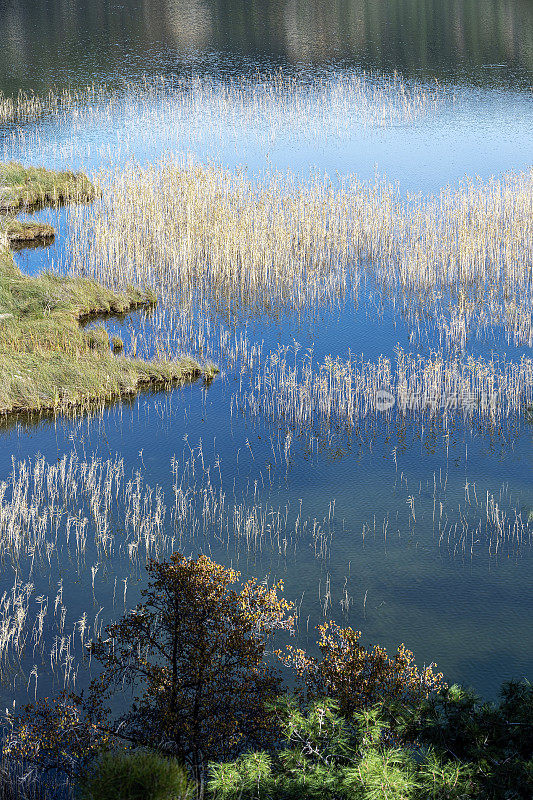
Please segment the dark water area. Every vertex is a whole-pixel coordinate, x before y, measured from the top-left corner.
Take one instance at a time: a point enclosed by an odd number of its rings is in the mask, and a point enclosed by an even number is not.
[[[213,354],[222,370],[213,382],[142,394],[83,418],[11,417],[0,425],[0,510],[8,520],[14,485],[22,486],[27,540],[16,557],[4,526],[1,616],[9,630],[16,630],[17,609],[24,609],[28,644],[20,663],[3,645],[0,655],[7,703],[46,693],[77,673],[78,687],[86,680],[86,666],[77,667],[85,639],[136,601],[143,582],[145,556],[205,552],[249,575],[284,577],[287,595],[299,604],[299,643],[313,643],[316,625],[329,615],[362,631],[365,644],[380,643],[392,650],[404,641],[420,664],[436,662],[449,682],[462,682],[493,698],[504,679],[533,676],[532,584],[533,486],[533,426],[522,409],[494,423],[469,417],[394,412],[387,418],[369,412],[354,424],[339,419],[298,425],[264,409],[254,414],[244,401],[259,367],[216,343],[245,340],[266,357],[283,347],[294,364],[311,350],[317,363],[327,358],[393,358],[398,348],[426,358],[443,344],[434,310],[409,308],[401,292],[384,296],[377,276],[368,274],[352,292],[303,313],[282,309],[276,315],[246,308],[236,320],[210,308],[204,350],[183,339],[179,344],[200,358]],[[106,83],[100,99],[65,115],[0,125],[0,158],[97,173],[104,168],[118,169],[129,160],[146,166],[169,156],[244,168],[259,182],[272,173],[328,173],[334,182],[354,173],[366,182],[381,174],[407,192],[431,196],[468,178],[488,179],[531,169],[533,150],[533,5],[526,0],[337,0],[333,3],[153,0],[95,1],[0,0],[0,89],[7,95]],[[444,92],[419,115],[392,115],[390,125],[351,112],[351,91],[364,70],[373,74],[363,91],[400,76],[407,86]],[[59,232],[53,247],[16,253],[17,264],[30,275],[46,268],[68,273],[72,264],[75,215],[63,208],[38,214]],[[528,341],[515,342],[502,324],[472,326],[458,351],[461,357],[501,358],[515,364],[532,356]],[[141,313],[104,322],[110,333],[122,336],[128,351],[142,334],[149,354],[154,353],[155,323]],[[255,98],[280,75],[295,80],[288,98],[278,94],[264,107]],[[170,88],[158,95],[123,88],[128,81],[142,87],[146,74],[152,82],[164,75]],[[181,106],[173,82],[192,77],[208,80],[206,91],[186,90]],[[248,81],[240,105],[219,100],[235,81]],[[317,101],[313,81],[325,79],[335,91]],[[70,463],[77,494],[75,504],[64,488]],[[63,662],[49,655],[58,636],[65,639]],[[40,521],[47,535],[33,548]],[[115,89],[121,99],[105,105]],[[114,488],[104,501],[106,479]]]
[[[230,74],[277,66],[312,69],[343,66],[390,72],[396,70],[406,77],[424,77],[467,82],[483,86],[530,86],[533,69],[533,10],[529,0],[457,0],[448,3],[437,0],[337,0],[333,3],[284,1],[248,2],[214,2],[210,0],[140,0],[52,3],[41,0],[3,0],[0,11],[3,45],[0,57],[0,87],[6,92],[85,83],[89,79],[112,81],[137,75],[197,69]]]

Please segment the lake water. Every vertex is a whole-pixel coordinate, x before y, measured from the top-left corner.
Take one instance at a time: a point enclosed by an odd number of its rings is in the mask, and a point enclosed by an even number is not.
[[[250,402],[257,376],[280,346],[288,363],[300,365],[309,351],[317,364],[330,356],[376,362],[401,350],[426,358],[442,343],[436,311],[452,314],[446,303],[416,310],[404,296],[386,296],[377,277],[370,273],[325,304],[298,309],[290,301],[268,313],[264,308],[243,308],[233,317],[216,309],[191,317],[192,331],[204,330],[204,341],[174,332],[178,319],[170,314],[165,324],[176,346],[218,361],[222,373],[209,385],[196,384],[166,393],[149,392],[86,419],[7,420],[0,430],[0,481],[8,481],[4,508],[18,484],[32,509],[24,524],[29,540],[19,553],[3,544],[2,615],[14,629],[19,608],[26,645],[21,666],[7,646],[2,652],[6,705],[28,694],[44,694],[76,672],[88,632],[137,601],[147,544],[162,555],[178,547],[185,553],[206,552],[248,574],[285,578],[286,595],[299,603],[299,640],[308,644],[325,615],[361,629],[365,644],[408,645],[419,663],[436,662],[448,681],[467,683],[491,698],[505,678],[532,676],[533,427],[522,409],[492,424],[460,414],[368,413],[357,420],[325,419],[312,409],[304,424],[275,412],[276,385],[269,396],[264,383]],[[398,186],[398,197],[438,195],[444,187],[530,169],[533,158],[533,8],[527,0],[389,1],[348,0],[329,3],[139,0],[57,3],[10,1],[0,4],[0,89],[7,95],[105,85],[101,93],[62,115],[0,125],[0,158],[84,170],[119,169],[127,161],[145,166],[173,156],[245,170],[257,185],[289,170],[304,182],[311,173],[326,174],[336,188],[348,174],[370,183],[379,175]],[[461,357],[504,358],[512,364],[531,357],[531,340],[509,336],[504,325],[475,326],[476,317],[460,347]],[[25,272],[72,267],[75,212],[40,212],[60,233],[53,247],[16,255]],[[152,353],[157,318],[137,314],[105,323],[129,345],[142,334]],[[398,91],[407,91],[412,105],[398,104]],[[78,686],[87,679],[83,665],[77,673]],[[64,487],[77,485],[76,503]]]

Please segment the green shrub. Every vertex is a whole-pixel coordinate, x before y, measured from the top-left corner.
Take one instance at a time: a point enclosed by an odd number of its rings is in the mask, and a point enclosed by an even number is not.
[[[109,753],[104,755],[97,761],[92,770],[81,784],[81,800],[183,800],[193,795],[184,769],[177,761],[162,757],[155,753],[146,751],[137,751],[130,753]]]

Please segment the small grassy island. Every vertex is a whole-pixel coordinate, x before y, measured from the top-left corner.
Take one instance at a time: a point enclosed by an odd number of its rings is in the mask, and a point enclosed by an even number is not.
[[[30,244],[46,244],[54,239],[52,226],[36,223],[21,223],[13,216],[20,210],[30,210],[72,201],[87,202],[95,198],[95,189],[85,176],[68,172],[56,172],[11,164],[0,165],[0,414],[16,411],[40,411],[63,410],[130,395],[144,385],[168,385],[177,381],[187,381],[208,373],[189,357],[171,361],[146,361],[115,354],[122,349],[110,343],[107,331],[102,327],[85,329],[79,324],[105,313],[124,314],[136,308],[156,304],[155,294],[148,290],[131,289],[118,293],[87,279],[67,278],[47,273],[34,277],[24,276],[15,264],[10,248]]]

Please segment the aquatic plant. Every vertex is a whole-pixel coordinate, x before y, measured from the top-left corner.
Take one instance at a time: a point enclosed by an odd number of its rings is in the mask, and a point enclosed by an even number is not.
[[[137,117],[156,117],[161,125],[164,119],[177,130],[184,122],[196,119],[198,124],[223,124],[227,128],[260,120],[269,139],[275,132],[305,117],[310,131],[324,128],[324,117],[329,118],[332,132],[339,136],[355,125],[385,127],[412,120],[435,111],[446,96],[446,90],[436,82],[405,81],[398,73],[392,74],[346,71],[301,80],[281,71],[250,77],[230,77],[222,81],[208,75],[176,76],[146,76],[137,82],[126,82],[119,88],[96,84],[39,94],[34,92],[19,93],[15,98],[0,94],[0,124],[10,123],[22,129],[26,123],[49,117],[62,124],[86,124],[94,118],[109,119],[122,109]]]
[[[79,670],[84,668],[87,641],[98,636],[103,624],[127,604],[128,577],[138,575],[150,558],[162,558],[181,547],[208,548],[213,538],[226,548],[251,554],[269,550],[283,557],[301,541],[311,547],[317,559],[327,559],[332,531],[330,519],[306,519],[301,504],[296,515],[289,516],[289,504],[278,506],[258,496],[257,485],[251,490],[226,492],[218,457],[212,465],[206,461],[201,445],[194,449],[187,447],[182,459],[173,458],[168,468],[173,487],[168,495],[159,484],[149,485],[140,469],[126,476],[123,458],[80,460],[74,452],[49,465],[43,457],[14,463],[8,479],[0,483],[0,559],[17,573],[14,583],[6,588],[0,600],[0,677],[6,684],[16,682],[19,675],[25,673],[29,692],[36,695],[39,676],[44,669],[61,687],[77,686]],[[81,580],[89,602],[74,617],[64,589],[65,571],[58,573],[56,590],[39,592],[43,573],[49,581],[59,564],[67,564]],[[112,606],[97,604],[95,582],[113,564]],[[277,459],[281,459],[289,449],[279,444]]]
[[[396,348],[395,360],[382,356],[375,362],[352,357],[345,359],[329,357],[315,366],[312,350],[295,359],[293,347],[285,346],[270,355],[242,389],[234,395],[233,406],[252,415],[265,414],[301,426],[323,421],[342,420],[354,425],[369,415],[383,416],[384,420],[393,414],[434,416],[440,413],[445,420],[458,414],[467,419],[486,419],[495,421],[520,413],[533,395],[533,359],[524,357],[517,363],[493,357],[489,361],[482,358],[447,356],[441,352],[436,352],[427,357],[405,353],[401,348]]]

